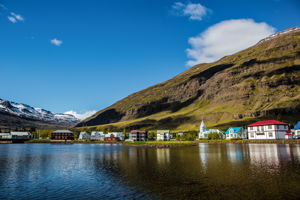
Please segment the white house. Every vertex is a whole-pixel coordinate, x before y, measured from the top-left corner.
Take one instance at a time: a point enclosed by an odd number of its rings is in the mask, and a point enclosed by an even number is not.
[[[0,133],[0,139],[11,139],[12,138],[11,133]]]
[[[246,135],[245,131],[243,127],[230,127],[225,133],[226,139],[238,138],[245,139],[246,139]]]
[[[289,128],[287,123],[282,122],[275,120],[268,120],[264,121],[259,121],[255,123],[248,125],[248,138],[251,139],[286,139],[290,138],[291,132],[290,134]]]
[[[10,133],[13,140],[14,139],[29,139],[33,138],[32,134],[29,132],[12,132]]]
[[[79,139],[80,140],[86,140],[90,139],[91,136],[86,132],[80,132]]]
[[[300,120],[294,127],[294,129],[292,129],[292,132],[295,137],[296,137],[300,136]]]
[[[103,132],[93,131],[91,134],[91,140],[100,140],[104,141],[105,135]]]
[[[113,137],[117,138],[118,140],[123,141],[125,138],[123,132],[110,132],[106,134],[105,133],[105,138],[111,137],[113,134]]]
[[[157,130],[157,139],[156,137],[157,141],[167,141],[171,139],[170,131],[168,130]]]
[[[217,129],[207,129],[203,121],[203,119],[200,126],[200,131],[198,135],[199,140],[200,139],[204,138],[208,138],[208,134],[211,133],[215,133],[213,132],[218,133],[223,133]]]

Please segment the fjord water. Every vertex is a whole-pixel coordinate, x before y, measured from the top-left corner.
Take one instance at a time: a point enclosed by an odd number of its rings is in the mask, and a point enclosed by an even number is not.
[[[86,144],[61,145],[57,144],[1,144],[0,149],[0,199],[300,199],[300,145],[270,144],[199,144],[198,146],[163,149],[136,147],[129,147],[121,145]]]

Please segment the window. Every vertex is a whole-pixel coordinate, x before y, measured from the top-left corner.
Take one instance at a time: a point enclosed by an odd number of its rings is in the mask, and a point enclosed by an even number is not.
[[[253,130],[253,127],[250,127],[250,130]]]
[[[269,132],[269,137],[273,137],[273,133],[271,132]]]
[[[233,137],[233,134],[230,134],[230,137]]]
[[[272,129],[272,125],[270,125],[269,124],[268,129]]]
[[[253,138],[254,137],[254,133],[251,133],[250,136],[251,137]]]

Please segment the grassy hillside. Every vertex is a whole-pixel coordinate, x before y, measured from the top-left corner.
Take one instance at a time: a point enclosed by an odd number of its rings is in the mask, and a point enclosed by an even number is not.
[[[117,102],[111,106],[98,112],[76,126],[86,126],[102,128],[107,127],[121,129],[131,129],[135,128],[144,129],[158,129],[193,130],[197,129],[201,119],[205,120],[208,126],[213,127],[227,128],[232,125],[241,125],[249,123],[258,119],[279,119],[292,123],[298,121],[300,116],[300,30],[280,35],[272,39],[260,42],[254,46],[230,56],[227,56],[213,63],[196,65],[175,77],[169,80],[133,94]]]

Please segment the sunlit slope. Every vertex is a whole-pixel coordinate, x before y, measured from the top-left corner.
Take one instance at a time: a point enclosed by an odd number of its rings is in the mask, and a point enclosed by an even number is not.
[[[196,129],[203,118],[209,126],[228,126],[234,124],[242,124],[258,118],[284,118],[289,122],[299,121],[300,105],[300,29],[292,29],[292,31],[285,31],[268,38],[245,50],[223,58],[218,61],[213,63],[196,65],[175,77],[169,80],[133,94],[117,102],[111,106],[98,112],[91,117],[76,126],[107,126],[119,128],[146,128],[150,129],[165,128],[187,130]]]

